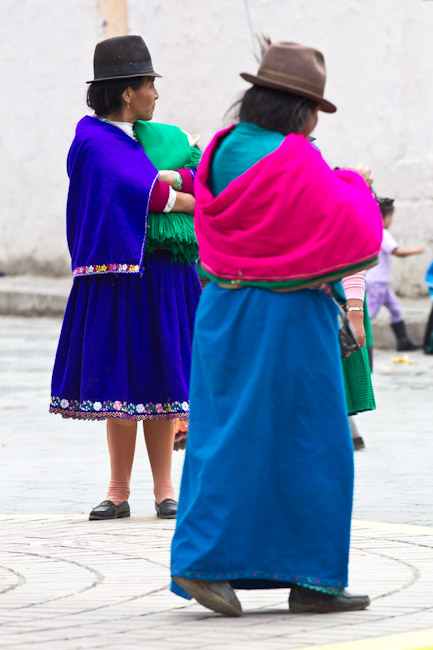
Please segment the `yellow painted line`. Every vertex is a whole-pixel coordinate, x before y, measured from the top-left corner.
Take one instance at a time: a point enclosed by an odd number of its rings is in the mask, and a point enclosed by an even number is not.
[[[411,650],[433,650],[433,628],[425,630],[400,634],[390,635],[356,641],[347,641],[334,644],[330,644],[314,646],[314,650]],[[312,650],[312,645],[297,648],[294,650]]]
[[[374,530],[380,530],[399,533],[405,533],[417,535],[433,535],[433,527],[419,526],[415,525],[392,523],[368,521],[352,520],[352,524],[354,527],[367,528]]]

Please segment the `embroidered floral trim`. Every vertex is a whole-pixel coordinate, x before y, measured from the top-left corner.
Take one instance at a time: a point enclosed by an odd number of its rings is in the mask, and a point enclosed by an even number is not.
[[[114,417],[137,420],[144,419],[167,419],[184,418],[188,416],[189,410],[189,402],[185,401],[181,402],[177,401],[174,402],[137,404],[125,402],[118,400],[113,401],[107,400],[102,402],[98,401],[85,400],[81,402],[78,400],[70,400],[56,396],[51,396],[50,412],[59,413],[65,417],[85,419],[104,419],[108,417]]]
[[[104,264],[102,265],[94,265],[84,266],[78,267],[73,270],[73,276],[91,275],[107,273],[140,273],[140,266],[131,264]]]
[[[263,579],[274,580],[282,582],[290,582],[304,587],[309,588],[326,593],[339,593],[345,589],[342,581],[328,580],[323,585],[321,580],[316,578],[295,576],[270,572],[256,571],[243,572],[239,573],[233,572],[213,574],[202,572],[186,571],[178,570],[174,570],[172,575],[188,578],[197,578],[205,580],[222,580],[251,579]],[[329,582],[334,583],[332,586]]]

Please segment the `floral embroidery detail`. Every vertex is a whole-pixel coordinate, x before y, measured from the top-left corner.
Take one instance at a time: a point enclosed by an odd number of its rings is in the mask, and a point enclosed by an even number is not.
[[[189,403],[186,401],[181,402],[177,401],[162,403],[141,403],[137,404],[125,402],[118,400],[92,401],[94,400],[70,400],[56,396],[51,397],[50,412],[59,413],[64,417],[69,417],[83,419],[105,419],[108,417],[117,417],[134,420],[145,419],[173,419],[177,418],[186,419],[189,412]]]
[[[104,273],[140,273],[140,266],[135,264],[104,264],[102,265],[94,265],[84,266],[78,267],[73,270],[73,276],[94,275]]]
[[[277,580],[280,582],[287,582],[294,583],[307,588],[317,591],[334,595],[338,595],[345,590],[341,587],[337,587],[329,584],[318,586],[311,583],[322,582],[318,579],[309,577],[295,577],[285,574],[284,575],[271,572],[255,571],[248,571],[241,574],[230,572],[224,574],[218,573],[219,574],[186,571],[174,569],[172,574],[188,577],[192,576],[206,580],[224,579],[222,580],[245,579],[252,579],[250,578]],[[341,580],[336,583],[341,586]],[[335,580],[329,581],[335,584]]]

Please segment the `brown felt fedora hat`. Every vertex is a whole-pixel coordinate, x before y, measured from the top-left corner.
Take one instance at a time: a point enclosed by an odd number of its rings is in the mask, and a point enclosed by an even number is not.
[[[241,73],[241,77],[252,84],[291,92],[318,102],[320,110],[330,113],[337,111],[336,106],[323,97],[326,79],[326,69],[323,54],[318,50],[292,42],[277,42],[269,46],[262,58],[257,74]]]
[[[94,56],[94,79],[85,83],[91,83],[99,81],[141,76],[158,77],[162,76],[154,71],[150,53],[144,41],[141,36],[131,35],[109,38],[100,42],[96,46]]]

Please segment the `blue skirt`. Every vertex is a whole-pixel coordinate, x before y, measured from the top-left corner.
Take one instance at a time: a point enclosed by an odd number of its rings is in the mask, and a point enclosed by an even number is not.
[[[171,575],[204,580],[228,580],[234,588],[248,589],[286,587],[295,584],[310,585],[320,590],[344,588],[347,584],[351,513],[353,492],[353,450],[347,419],[338,336],[337,310],[331,299],[319,290],[304,290],[291,293],[276,293],[256,288],[225,290],[211,283],[203,292],[197,314],[194,338],[190,395],[191,411],[176,530],[172,544]],[[172,591],[184,597],[189,596],[172,581]]]
[[[189,411],[189,387],[192,337],[195,315],[201,289],[195,265],[173,261],[167,251],[159,251],[145,257],[143,277],[137,274],[109,274],[77,277],[74,281],[65,314],[53,372],[50,411],[66,417],[85,419],[105,419],[111,417],[135,420],[185,418]]]

